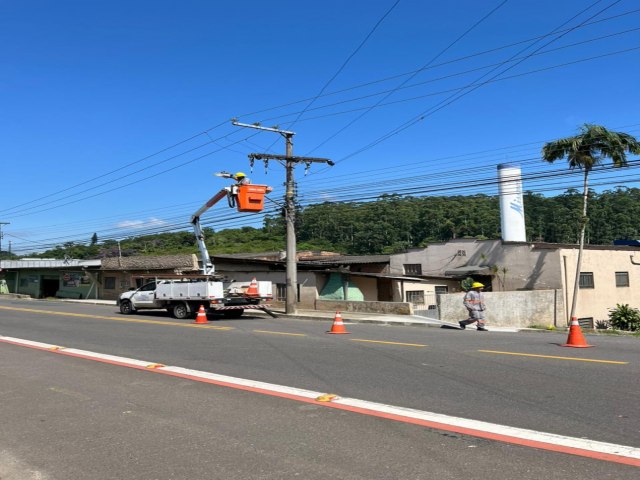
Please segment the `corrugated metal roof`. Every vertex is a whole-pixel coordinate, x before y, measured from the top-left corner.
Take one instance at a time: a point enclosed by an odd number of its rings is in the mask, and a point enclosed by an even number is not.
[[[445,271],[443,275],[447,276],[457,277],[475,274],[482,275],[490,275],[492,272],[489,266],[469,265],[450,269]]]
[[[0,260],[0,268],[7,269],[20,269],[29,268],[33,269],[64,268],[100,267],[101,263],[101,259],[91,260],[69,259],[60,260],[50,259],[30,259],[26,260]]]
[[[374,255],[354,256],[338,255],[336,256],[309,256],[300,258],[300,262],[320,265],[329,264],[360,264],[383,263],[390,263],[390,255]]]
[[[338,273],[347,275],[352,276],[367,277],[387,279],[400,281],[419,282],[424,282],[429,281],[425,278],[393,275],[378,273],[356,272],[345,272],[340,270],[332,269],[326,269],[318,273]]]

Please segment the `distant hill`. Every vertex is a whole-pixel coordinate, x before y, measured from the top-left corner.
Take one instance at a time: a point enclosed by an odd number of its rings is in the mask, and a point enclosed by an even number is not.
[[[324,203],[307,206],[298,212],[296,225],[299,250],[324,250],[339,251],[345,254],[377,254],[398,252],[410,248],[457,238],[500,238],[499,198],[495,196],[449,196],[405,197],[385,195],[373,202],[361,203]],[[590,244],[612,244],[615,239],[640,239],[640,188],[618,188],[600,193],[592,193],[590,198],[586,242]],[[527,240],[555,243],[577,243],[581,213],[581,194],[575,190],[570,190],[561,195],[548,197],[528,192],[524,195]],[[262,228],[246,227],[216,231],[204,229],[210,254],[255,252],[285,250],[285,227],[282,217],[267,217]],[[199,253],[193,233],[189,231],[126,238],[120,242],[120,253],[125,256],[136,255],[156,255],[182,253]],[[118,244],[112,240],[94,242],[94,238],[86,244],[70,242],[37,255],[48,258],[96,258],[118,255]]]

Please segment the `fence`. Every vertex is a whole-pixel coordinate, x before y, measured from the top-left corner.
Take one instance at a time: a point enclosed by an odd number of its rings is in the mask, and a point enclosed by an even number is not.
[[[416,315],[434,319],[439,319],[438,297],[440,295],[435,293],[419,292],[422,294],[411,301],[414,315]]]

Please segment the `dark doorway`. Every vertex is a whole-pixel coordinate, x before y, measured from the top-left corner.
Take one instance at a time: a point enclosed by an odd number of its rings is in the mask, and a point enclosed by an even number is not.
[[[378,278],[377,286],[378,290],[378,301],[386,301],[388,302],[393,301],[392,282],[389,278]]]
[[[55,297],[56,294],[59,289],[59,279],[51,279],[43,278],[41,281],[41,298],[51,297]]]

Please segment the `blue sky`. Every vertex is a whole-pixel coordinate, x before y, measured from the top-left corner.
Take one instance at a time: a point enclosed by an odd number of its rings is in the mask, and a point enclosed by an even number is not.
[[[332,159],[337,164],[329,169],[314,165],[305,177],[303,164],[295,170],[302,203],[361,199],[410,187],[419,195],[496,193],[495,176],[498,163],[519,163],[523,168],[524,188],[550,195],[580,184],[579,174],[543,181],[526,180],[537,172],[564,170],[566,164],[546,165],[539,158],[543,142],[575,134],[579,125],[588,121],[640,136],[640,48],[640,12],[636,1],[594,0],[504,0],[433,2],[410,0],[276,2],[162,1],[25,0],[0,4],[0,96],[2,127],[0,131],[0,222],[6,222],[2,247],[22,254],[67,241],[88,241],[95,231],[100,238],[124,238],[143,232],[187,229],[190,214],[227,183],[211,174],[222,170],[247,172],[254,182],[275,186],[274,201],[280,200],[285,170],[276,161],[250,169],[246,155],[253,152],[285,153],[281,136],[232,126],[231,118],[294,130],[294,154]],[[212,209],[203,220],[215,229],[260,224],[261,215],[238,215],[223,204]],[[595,188],[637,187],[640,180],[636,166],[621,171],[593,173]]]

